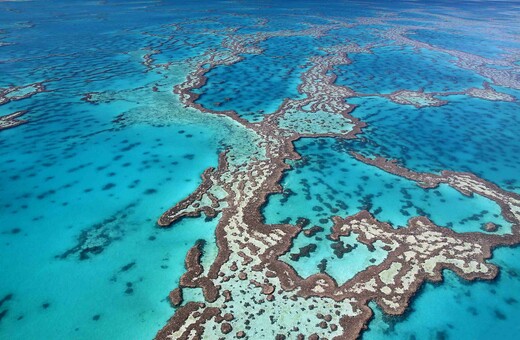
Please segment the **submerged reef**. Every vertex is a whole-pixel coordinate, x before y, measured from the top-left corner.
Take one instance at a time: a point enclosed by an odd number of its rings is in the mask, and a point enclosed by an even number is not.
[[[13,86],[6,88],[0,88],[0,106],[14,101],[17,101],[32,97],[32,96],[42,92],[45,92],[46,90],[44,82],[40,82],[21,86]]]
[[[19,125],[27,123],[27,120],[21,119],[17,119],[21,116],[23,115],[28,111],[19,111],[5,116],[1,116],[0,119],[0,130],[15,127]]]
[[[166,228],[183,217],[204,215],[210,218],[220,216],[216,231],[218,253],[211,265],[203,266],[204,242],[198,242],[188,253],[185,263],[187,271],[168,298],[177,309],[175,314],[157,335],[157,339],[178,339],[231,336],[239,338],[356,339],[363,331],[374,314],[368,304],[374,300],[387,315],[401,315],[406,311],[411,299],[425,282],[441,282],[446,268],[467,280],[490,280],[496,277],[499,268],[487,262],[494,247],[520,244],[520,196],[467,172],[444,171],[440,174],[415,172],[382,157],[371,158],[352,151],[352,155],[359,161],[415,182],[423,188],[433,189],[443,182],[466,196],[479,195],[499,204],[504,219],[512,224],[511,234],[496,234],[496,224],[485,224],[487,233],[479,232],[458,233],[448,228],[437,225],[425,216],[411,217],[407,225],[397,229],[377,219],[366,209],[346,218],[330,215],[333,225],[326,237],[333,242],[350,235],[373,252],[377,247],[387,253],[386,259],[365,268],[341,285],[326,272],[327,261],[323,260],[319,266],[320,272],[304,278],[289,264],[280,258],[288,252],[293,261],[312,255],[317,246],[312,243],[296,250],[291,247],[300,232],[311,237],[317,232],[326,232],[319,225],[307,230],[308,221],[301,219],[296,223],[267,224],[261,212],[271,194],[282,193],[280,181],[293,162],[301,157],[292,144],[300,138],[332,137],[344,140],[358,139],[367,124],[351,115],[356,106],[347,102],[349,98],[379,96],[400,104],[412,105],[419,108],[449,104],[449,95],[465,95],[489,100],[514,101],[514,97],[497,91],[490,86],[496,85],[519,88],[519,83],[509,70],[492,70],[484,65],[495,62],[472,54],[443,49],[414,40],[406,35],[411,28],[396,27],[376,32],[391,43],[446,53],[456,58],[455,64],[489,78],[491,83],[484,82],[483,88],[441,92],[407,89],[400,89],[390,93],[359,93],[349,87],[336,84],[336,76],[332,71],[340,65],[352,64],[349,54],[372,53],[371,45],[362,47],[355,43],[343,43],[322,48],[319,56],[310,57],[300,79],[299,98],[287,98],[274,112],[264,114],[261,120],[249,121],[233,110],[218,110],[205,107],[196,91],[207,83],[206,75],[214,68],[239,63],[248,55],[257,55],[263,52],[259,44],[271,37],[309,35],[323,40],[331,31],[375,23],[391,25],[395,17],[361,18],[354,23],[344,24],[337,21],[299,31],[276,31],[242,35],[230,31],[222,43],[224,51],[208,51],[199,58],[194,68],[174,90],[183,104],[209,114],[228,117],[259,136],[247,161],[235,159],[233,147],[221,153],[218,167],[207,169],[202,175],[202,183],[193,193],[164,213],[157,223]],[[202,289],[204,301],[186,301],[184,291],[195,288]],[[499,64],[518,69],[510,60],[501,60]],[[148,68],[154,63],[147,60]]]
[[[431,290],[462,288],[443,300],[470,301],[469,315],[490,314],[493,321],[509,320],[519,293],[498,294],[494,305],[481,307],[470,289],[494,290],[503,277],[520,277],[509,253],[500,261],[500,251],[513,251],[520,243],[520,45],[519,15],[504,2],[493,12],[500,20],[485,20],[464,6],[456,17],[443,6],[410,1],[397,4],[326,2],[301,4],[232,2],[221,3],[137,2],[45,3],[44,15],[22,1],[7,1],[3,8],[22,7],[35,22],[18,20],[0,28],[2,50],[9,52],[0,61],[0,68],[15,73],[0,84],[0,119],[2,162],[5,185],[1,187],[2,224],[0,249],[7,276],[0,286],[0,324],[12,338],[129,338],[184,339],[372,339],[374,330],[402,338],[448,337],[447,329],[467,327],[455,317],[440,327],[429,326],[429,315],[410,334],[399,333],[399,326],[421,308],[415,304]],[[33,313],[35,300],[42,315]]]
[[[11,102],[18,101],[31,97],[39,93],[47,91],[45,87],[44,82],[40,82],[21,86],[13,86],[5,88],[0,88],[0,106],[11,103]],[[11,128],[24,124],[28,122],[28,120],[20,119],[16,119],[19,117],[27,113],[29,110],[21,110],[10,114],[2,116],[0,116],[0,130]]]

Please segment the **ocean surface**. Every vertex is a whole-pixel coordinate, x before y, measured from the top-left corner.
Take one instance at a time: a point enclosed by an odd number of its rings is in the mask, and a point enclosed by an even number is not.
[[[206,240],[207,257],[216,255],[215,229],[220,218],[185,218],[168,228],[160,228],[155,221],[167,210],[198,188],[204,169],[217,166],[219,153],[228,148],[244,163],[250,160],[248,145],[255,143],[255,135],[227,118],[185,106],[174,91],[208,50],[226,51],[223,41],[231,34],[242,35],[289,30],[302,31],[312,25],[327,25],[333,20],[349,24],[363,16],[368,23],[353,28],[339,27],[318,38],[308,35],[277,36],[259,42],[262,53],[242,53],[243,61],[210,69],[205,84],[193,92],[200,95],[195,103],[214,112],[232,110],[249,123],[260,122],[289,98],[304,98],[297,87],[312,58],[324,55],[324,49],[344,42],[372,48],[372,53],[349,53],[351,63],[334,67],[335,83],[366,95],[345,100],[357,106],[351,114],[368,125],[356,139],[304,138],[295,142],[295,149],[302,157],[283,175],[281,192],[270,195],[262,211],[266,223],[294,223],[302,216],[324,229],[311,238],[299,234],[290,251],[281,257],[304,278],[324,270],[342,284],[367,267],[385,260],[386,252],[372,252],[352,236],[341,239],[354,250],[346,254],[335,253],[333,242],[326,237],[334,215],[345,217],[364,210],[395,227],[404,227],[412,216],[426,216],[438,225],[459,232],[482,232],[485,221],[497,224],[501,235],[512,231],[496,203],[480,195],[466,196],[445,184],[426,190],[409,180],[355,160],[350,151],[396,159],[411,170],[435,173],[445,170],[470,172],[511,192],[520,193],[520,89],[505,85],[490,85],[495,91],[513,96],[514,101],[491,101],[459,93],[494,81],[454,62],[455,58],[441,49],[455,50],[490,59],[516,58],[517,70],[498,62],[496,68],[510,70],[517,80],[520,76],[520,2],[408,2],[362,1],[346,2],[290,1],[284,3],[256,1],[0,1],[0,89],[43,82],[46,91],[0,105],[0,117],[24,109],[27,123],[0,132],[0,339],[152,339],[174,313],[167,294],[178,286],[187,252],[200,239]],[[501,269],[496,280],[468,282],[446,269],[443,283],[426,283],[416,294],[404,316],[387,316],[372,302],[374,317],[362,339],[464,339],[515,338],[520,331],[520,248],[498,248],[490,261]],[[382,16],[396,16],[393,24],[414,25],[412,38],[440,48],[435,50],[398,45],[377,33],[389,26],[371,19]],[[419,108],[398,104],[383,96],[403,89],[438,93],[449,104]],[[458,29],[446,24],[433,28],[431,22],[446,23],[446,17],[455,19]],[[291,255],[312,244],[309,254],[295,259]],[[507,32],[505,39],[495,37]]]

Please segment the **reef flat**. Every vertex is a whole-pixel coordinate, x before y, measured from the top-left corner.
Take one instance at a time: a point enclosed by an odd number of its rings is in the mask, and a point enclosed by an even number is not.
[[[209,268],[203,269],[198,259],[204,248],[199,244],[193,247],[186,261],[187,272],[181,279],[180,286],[171,293],[173,305],[179,306],[183,303],[182,289],[199,287],[204,292],[205,302],[189,302],[182,306],[157,338],[202,337],[205,332],[220,332],[224,335],[234,331],[236,337],[269,338],[305,338],[357,338],[372,316],[367,302],[376,301],[388,315],[403,314],[411,298],[425,280],[442,281],[442,269],[451,269],[466,279],[494,279],[498,269],[484,261],[491,257],[491,248],[501,245],[512,245],[519,242],[520,195],[504,192],[497,187],[473,175],[445,172],[441,175],[418,174],[385,160],[370,160],[356,154],[357,159],[403,177],[416,181],[423,187],[434,188],[440,183],[446,183],[468,196],[477,192],[501,205],[504,218],[513,224],[512,235],[491,236],[478,233],[456,233],[439,227],[424,217],[410,219],[408,227],[397,231],[373,218],[367,210],[345,219],[333,217],[334,224],[329,239],[334,240],[355,233],[359,242],[373,248],[376,241],[380,241],[389,253],[385,261],[377,266],[369,266],[341,286],[327,273],[316,274],[304,279],[290,266],[278,259],[291,248],[292,241],[303,228],[303,224],[264,224],[260,209],[266,202],[267,195],[280,192],[279,183],[283,171],[288,168],[286,161],[298,159],[299,155],[292,147],[293,142],[303,137],[313,138],[326,136],[344,139],[356,138],[366,124],[349,115],[353,107],[342,100],[360,95],[349,88],[334,85],[335,78],[327,73],[338,65],[350,64],[349,53],[371,53],[370,49],[348,44],[327,48],[325,56],[310,58],[310,69],[302,75],[298,90],[306,96],[300,100],[287,100],[274,112],[266,115],[262,121],[253,123],[246,121],[235,112],[209,110],[194,102],[199,98],[190,91],[205,85],[204,74],[217,65],[211,61],[217,59],[228,65],[240,62],[239,53],[261,53],[254,45],[268,37],[260,34],[256,39],[248,37],[250,48],[237,44],[225,44],[231,55],[226,59],[212,55],[200,62],[198,69],[187,77],[187,81],[176,88],[186,104],[209,113],[224,114],[258,133],[262,140],[256,147],[263,150],[268,160],[251,160],[245,164],[229,165],[226,152],[221,155],[218,169],[211,169],[204,174],[202,184],[192,196],[174,207],[159,219],[159,225],[167,226],[183,216],[198,216],[204,212],[208,217],[222,213],[216,232],[219,254]],[[417,107],[443,105],[449,102],[436,100],[433,95],[419,99],[422,92],[399,90],[388,97],[399,104],[412,104]],[[323,113],[340,116],[349,124],[350,131],[328,118],[332,125],[322,131],[312,131],[315,126],[325,127],[320,119]],[[315,36],[320,37],[336,27],[322,26]],[[220,200],[210,193],[214,190],[226,191],[226,196]],[[302,311],[307,312],[309,320],[298,320]],[[264,327],[268,319],[275,320],[272,328]],[[306,112],[307,116],[296,116],[296,112]],[[226,208],[220,209],[220,201],[226,202]],[[512,101],[512,97],[505,95],[502,100]],[[491,100],[499,97],[479,96]],[[299,127],[306,123],[313,128]]]
[[[520,315],[514,306],[519,297],[513,292],[519,285],[512,253],[520,241],[520,105],[520,40],[519,15],[513,4],[482,8],[422,4],[369,2],[317,4],[202,3],[198,5],[146,2],[131,4],[107,1],[76,6],[59,2],[42,8],[57,13],[55,21],[33,15],[31,4],[7,2],[1,9],[18,17],[5,24],[0,50],[7,51],[0,67],[9,77],[0,83],[0,108],[8,113],[0,118],[2,173],[11,182],[0,188],[1,205],[0,264],[7,272],[0,285],[0,330],[10,338],[29,338],[41,334],[47,338],[268,339],[347,339],[476,337],[492,335],[489,323],[499,322],[503,338],[515,333]],[[458,297],[467,312],[455,326],[443,319],[450,311],[429,315],[423,310],[435,294],[451,295],[487,284],[476,291],[494,291],[499,296],[485,314],[466,296]],[[64,34],[65,29],[77,29],[75,38]],[[59,328],[53,327],[65,315],[71,315]],[[51,41],[37,40],[39,35],[57,37]]]

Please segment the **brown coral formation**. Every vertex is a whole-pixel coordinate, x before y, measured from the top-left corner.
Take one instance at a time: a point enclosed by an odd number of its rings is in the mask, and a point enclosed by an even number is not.
[[[295,304],[308,307],[307,297],[315,295],[315,282],[324,280],[323,285],[330,283],[330,277],[323,275],[302,280],[292,268],[277,259],[288,250],[292,239],[301,229],[301,225],[264,225],[260,212],[268,194],[281,190],[278,183],[284,171],[289,168],[285,160],[298,158],[291,143],[302,136],[296,133],[282,134],[276,125],[276,119],[283,116],[289,107],[307,108],[310,112],[320,110],[338,114],[349,119],[354,127],[344,138],[352,138],[365,125],[348,114],[354,107],[345,103],[342,96],[349,96],[349,91],[333,84],[335,77],[326,73],[336,64],[349,62],[345,54],[345,48],[341,47],[313,60],[314,66],[302,76],[301,92],[307,94],[307,98],[300,100],[288,100],[275,112],[259,123],[250,123],[240,118],[233,112],[215,112],[229,117],[258,133],[262,140],[257,147],[265,149],[266,159],[253,159],[244,164],[230,163],[227,155],[222,153],[218,169],[208,169],[203,175],[203,182],[194,193],[165,213],[159,220],[159,225],[166,226],[185,216],[197,216],[203,212],[213,217],[218,210],[222,214],[215,233],[219,250],[217,257],[209,268],[202,268],[199,261],[201,252],[200,244],[191,249],[186,260],[187,273],[181,279],[180,287],[202,287],[206,298],[206,309],[217,308],[222,312],[231,307],[230,293],[245,285],[248,290],[268,298],[257,298],[264,303],[284,303],[279,294],[286,294],[285,299],[290,297]],[[202,313],[190,303],[179,309],[176,315],[185,315],[182,322],[176,317],[158,334],[158,338],[187,337],[190,323],[200,327],[217,313]],[[194,102],[196,98],[191,89],[204,85],[204,75],[207,71],[202,64],[210,64],[214,67],[220,63],[211,63],[217,58],[213,55],[202,62],[199,68],[187,78],[186,82],[176,87],[176,92],[180,94],[186,104],[212,113]],[[225,192],[220,201],[226,201],[225,207],[217,208],[219,201],[212,192]],[[237,59],[233,54],[226,56],[225,62],[233,62]],[[351,302],[345,302],[347,311],[353,309]],[[300,285],[301,293],[290,293]],[[232,49],[243,51],[236,43]],[[240,272],[236,273],[238,265]]]
[[[226,171],[228,166],[225,154],[224,152],[219,158],[219,165],[218,169],[210,168],[206,169],[202,175],[202,184],[191,194],[185,199],[180,202],[163,214],[157,223],[162,226],[168,226],[174,221],[185,216],[195,217],[200,216],[202,212],[208,217],[215,217],[221,209],[222,198],[218,198],[212,191],[218,189],[215,185],[218,179]]]
[[[404,90],[400,90],[387,95],[389,99],[398,104],[408,105],[412,105],[418,108],[426,107],[431,106],[440,106],[444,105],[448,103],[447,101],[437,99],[431,93],[426,93],[422,90],[416,91]]]
[[[484,82],[482,89],[476,88],[471,88],[465,91],[465,95],[466,94],[472,97],[488,100],[495,101],[501,101],[512,102],[516,100],[513,96],[503,93],[498,92],[491,87],[489,83]]]
[[[460,95],[465,95],[476,98],[492,101],[497,101],[512,102],[516,101],[515,97],[507,94],[498,92],[494,89],[491,86],[488,82],[484,82],[482,88],[471,88],[461,91],[437,92],[424,92],[423,88],[418,91],[403,90],[399,90],[387,95],[383,94],[379,96],[385,97],[398,104],[407,105],[412,105],[418,108],[433,106],[441,106],[449,103],[445,100],[441,100],[435,97],[441,96]],[[373,95],[378,97],[377,93]]]
[[[262,121],[253,123],[246,120],[233,111],[210,110],[197,103],[198,95],[193,90],[205,86],[207,73],[217,66],[238,63],[247,54],[262,54],[259,43],[272,37],[310,35],[319,38],[332,29],[360,24],[377,24],[389,22],[394,18],[360,18],[354,25],[334,21],[332,25],[313,26],[303,31],[283,31],[238,35],[235,30],[228,30],[220,51],[212,50],[193,60],[195,68],[174,90],[184,105],[212,114],[228,117],[258,135],[257,152],[247,160],[235,160],[232,149],[221,154],[218,167],[206,170],[202,175],[202,182],[196,191],[164,213],[158,221],[160,226],[167,227],[181,218],[204,214],[209,217],[221,216],[216,229],[217,256],[211,264],[204,267],[201,260],[204,252],[204,242],[198,242],[189,251],[185,262],[187,271],[181,278],[179,286],[170,293],[170,301],[179,309],[157,335],[157,339],[180,339],[227,336],[257,338],[319,338],[356,339],[365,328],[373,313],[367,304],[373,300],[388,314],[398,315],[405,311],[412,297],[425,281],[441,281],[443,269],[451,269],[465,279],[494,279],[498,268],[486,262],[493,248],[500,245],[512,245],[520,242],[520,197],[472,174],[444,171],[440,174],[418,173],[383,158],[368,158],[358,154],[353,155],[360,161],[414,181],[424,188],[432,188],[444,183],[467,195],[481,195],[500,204],[503,216],[513,225],[512,234],[496,235],[494,226],[486,225],[487,233],[457,233],[447,228],[441,228],[423,216],[410,219],[406,228],[395,229],[377,220],[367,210],[346,218],[333,217],[334,226],[328,237],[339,244],[344,236],[355,235],[357,241],[372,249],[380,247],[389,254],[380,264],[369,266],[341,285],[325,272],[303,278],[288,264],[279,259],[292,248],[293,239],[301,232],[306,223],[266,225],[261,212],[268,195],[282,191],[279,182],[284,171],[290,168],[286,161],[300,158],[293,148],[293,141],[303,137],[320,137],[355,138],[366,124],[351,116],[354,106],[345,102],[346,98],[368,96],[335,84],[336,77],[331,71],[337,65],[350,63],[348,53],[371,53],[370,47],[342,43],[309,60],[309,68],[301,77],[299,92],[304,95],[302,99],[286,99],[275,112],[266,115]],[[468,54],[438,48],[407,38],[407,29],[391,28],[381,34],[398,43],[445,52],[457,58],[457,65],[490,77],[495,85],[520,86],[505,70],[490,71],[484,64],[489,61]],[[442,105],[447,103],[434,97],[458,93],[428,93],[403,89],[385,96],[396,103],[421,107]],[[312,121],[312,114],[336,116],[342,118],[342,129],[326,126],[321,130],[299,129],[295,116]],[[490,100],[512,100],[507,95],[499,94],[485,83],[483,89],[470,89],[459,93]],[[202,288],[205,302],[183,302],[183,289]],[[161,52],[155,49],[143,59],[149,70],[155,67],[152,55]],[[306,234],[311,237],[319,229],[311,229]],[[290,124],[279,124],[291,116]],[[84,99],[93,101],[94,93]],[[303,255],[312,249],[303,249]]]
[[[6,88],[0,88],[0,105],[3,105],[13,101],[17,101],[31,97],[39,93],[47,91],[45,87],[44,82],[38,82],[36,83],[30,84],[22,86],[13,86]]]
[[[45,87],[44,82],[40,82],[21,86],[13,86],[6,88],[0,88],[0,106],[15,101],[23,100],[24,99],[29,98],[39,93],[47,91]],[[0,116],[0,131],[5,129],[12,128],[26,123],[29,121],[22,119],[17,119],[28,112],[27,110],[21,110],[4,116]]]
[[[27,123],[29,121],[22,119],[17,119],[26,113],[28,112],[26,111],[18,111],[11,114],[3,116],[0,116],[0,130],[2,130],[14,127]]]
[[[467,196],[477,194],[487,198],[495,202],[501,207],[503,217],[515,226],[520,226],[520,195],[503,190],[496,185],[480,178],[471,173],[463,172],[443,171],[439,174],[422,173],[412,171],[401,166],[394,160],[389,160],[382,157],[368,158],[358,153],[350,153],[358,160],[367,164],[373,165],[388,172],[408,179],[417,182],[422,188],[436,188],[439,184],[444,183],[452,187]],[[515,238],[511,239],[505,237],[509,241],[503,241],[507,244],[516,242],[516,238],[520,233],[519,229],[514,227],[512,231]]]
[[[218,256],[208,268],[203,268],[200,262],[202,248],[200,243],[191,248],[186,260],[187,273],[181,279],[180,287],[202,287],[206,300],[204,304],[191,302],[179,308],[175,315],[157,335],[158,339],[189,338],[203,335],[205,329],[225,335],[237,330],[235,336],[266,337],[300,337],[306,334],[347,339],[357,338],[373,314],[367,303],[375,300],[387,314],[400,314],[404,312],[411,298],[424,281],[438,281],[442,279],[442,270],[448,268],[467,279],[493,279],[498,271],[496,267],[485,262],[495,245],[517,242],[516,236],[499,236],[476,233],[458,234],[446,228],[440,228],[424,217],[411,218],[408,228],[397,229],[378,221],[365,210],[344,220],[335,216],[333,230],[329,236],[333,241],[354,233],[360,243],[372,248],[377,244],[390,252],[381,264],[369,267],[341,286],[325,272],[303,278],[279,257],[289,251],[293,241],[304,225],[266,225],[260,213],[268,195],[280,191],[279,181],[283,172],[290,167],[284,161],[300,157],[293,149],[293,142],[304,135],[278,128],[277,121],[292,110],[315,112],[322,111],[340,115],[349,120],[353,126],[350,132],[338,135],[333,132],[307,135],[352,138],[366,125],[349,115],[353,108],[344,99],[356,95],[351,90],[334,84],[335,76],[328,72],[336,65],[349,63],[346,52],[361,52],[355,44],[327,50],[327,55],[313,58],[311,68],[303,74],[299,91],[307,96],[303,99],[288,99],[274,112],[258,123],[247,122],[232,111],[213,112],[194,102],[198,96],[191,91],[204,85],[206,72],[217,65],[234,63],[240,60],[238,53],[261,53],[254,45],[263,38],[230,38],[226,43],[231,53],[209,54],[176,90],[185,104],[213,114],[225,115],[254,131],[261,137],[258,148],[265,149],[266,159],[252,159],[246,163],[230,162],[227,154],[223,153],[217,169],[208,169],[202,176],[202,183],[194,193],[165,213],[159,220],[160,226],[166,226],[185,216],[198,216],[202,213],[211,216],[222,213],[216,232]],[[415,173],[383,159],[372,160],[356,154],[356,159],[418,182],[424,188],[446,183],[467,195],[480,194],[500,204],[507,219],[518,224],[520,199],[471,174],[446,172],[441,175]],[[250,328],[250,322],[264,323],[267,312],[271,321],[295,320],[296,326],[284,327],[283,334]],[[316,319],[316,327],[298,321],[298,310],[317,310],[322,315],[328,315],[327,320]],[[407,102],[417,106],[427,95],[401,91],[395,98],[412,98]],[[225,314],[235,315],[234,319],[223,322]]]
[[[397,26],[380,32],[381,36],[394,41],[398,44],[411,46],[417,49],[423,48],[448,54],[456,58],[455,64],[461,68],[471,70],[483,76],[492,80],[493,84],[520,90],[520,79],[516,76],[520,68],[514,61],[509,58],[499,59],[501,60],[490,59],[470,53],[442,48],[410,38],[409,35],[411,28]],[[507,68],[500,69],[490,66],[494,65]]]
[[[406,228],[393,229],[390,225],[376,221],[366,210],[355,215],[344,219],[335,217],[333,231],[330,237],[335,240],[344,235],[356,234],[358,241],[373,248],[375,241],[380,241],[392,249],[383,263],[361,272],[339,289],[343,294],[356,296],[360,301],[375,300],[383,309],[386,313],[396,315],[401,314],[405,311],[410,299],[425,280],[432,281],[442,281],[442,270],[448,268],[467,280],[479,279],[493,279],[497,273],[497,268],[484,261],[491,256],[490,249],[493,245],[482,241],[481,234],[477,233],[458,234],[448,229],[440,228],[424,217],[411,218]]]

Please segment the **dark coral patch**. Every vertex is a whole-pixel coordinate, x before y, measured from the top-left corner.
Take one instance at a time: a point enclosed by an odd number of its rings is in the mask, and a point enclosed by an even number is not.
[[[108,183],[106,184],[102,187],[103,192],[104,191],[109,190],[115,187],[117,185],[113,183]]]

